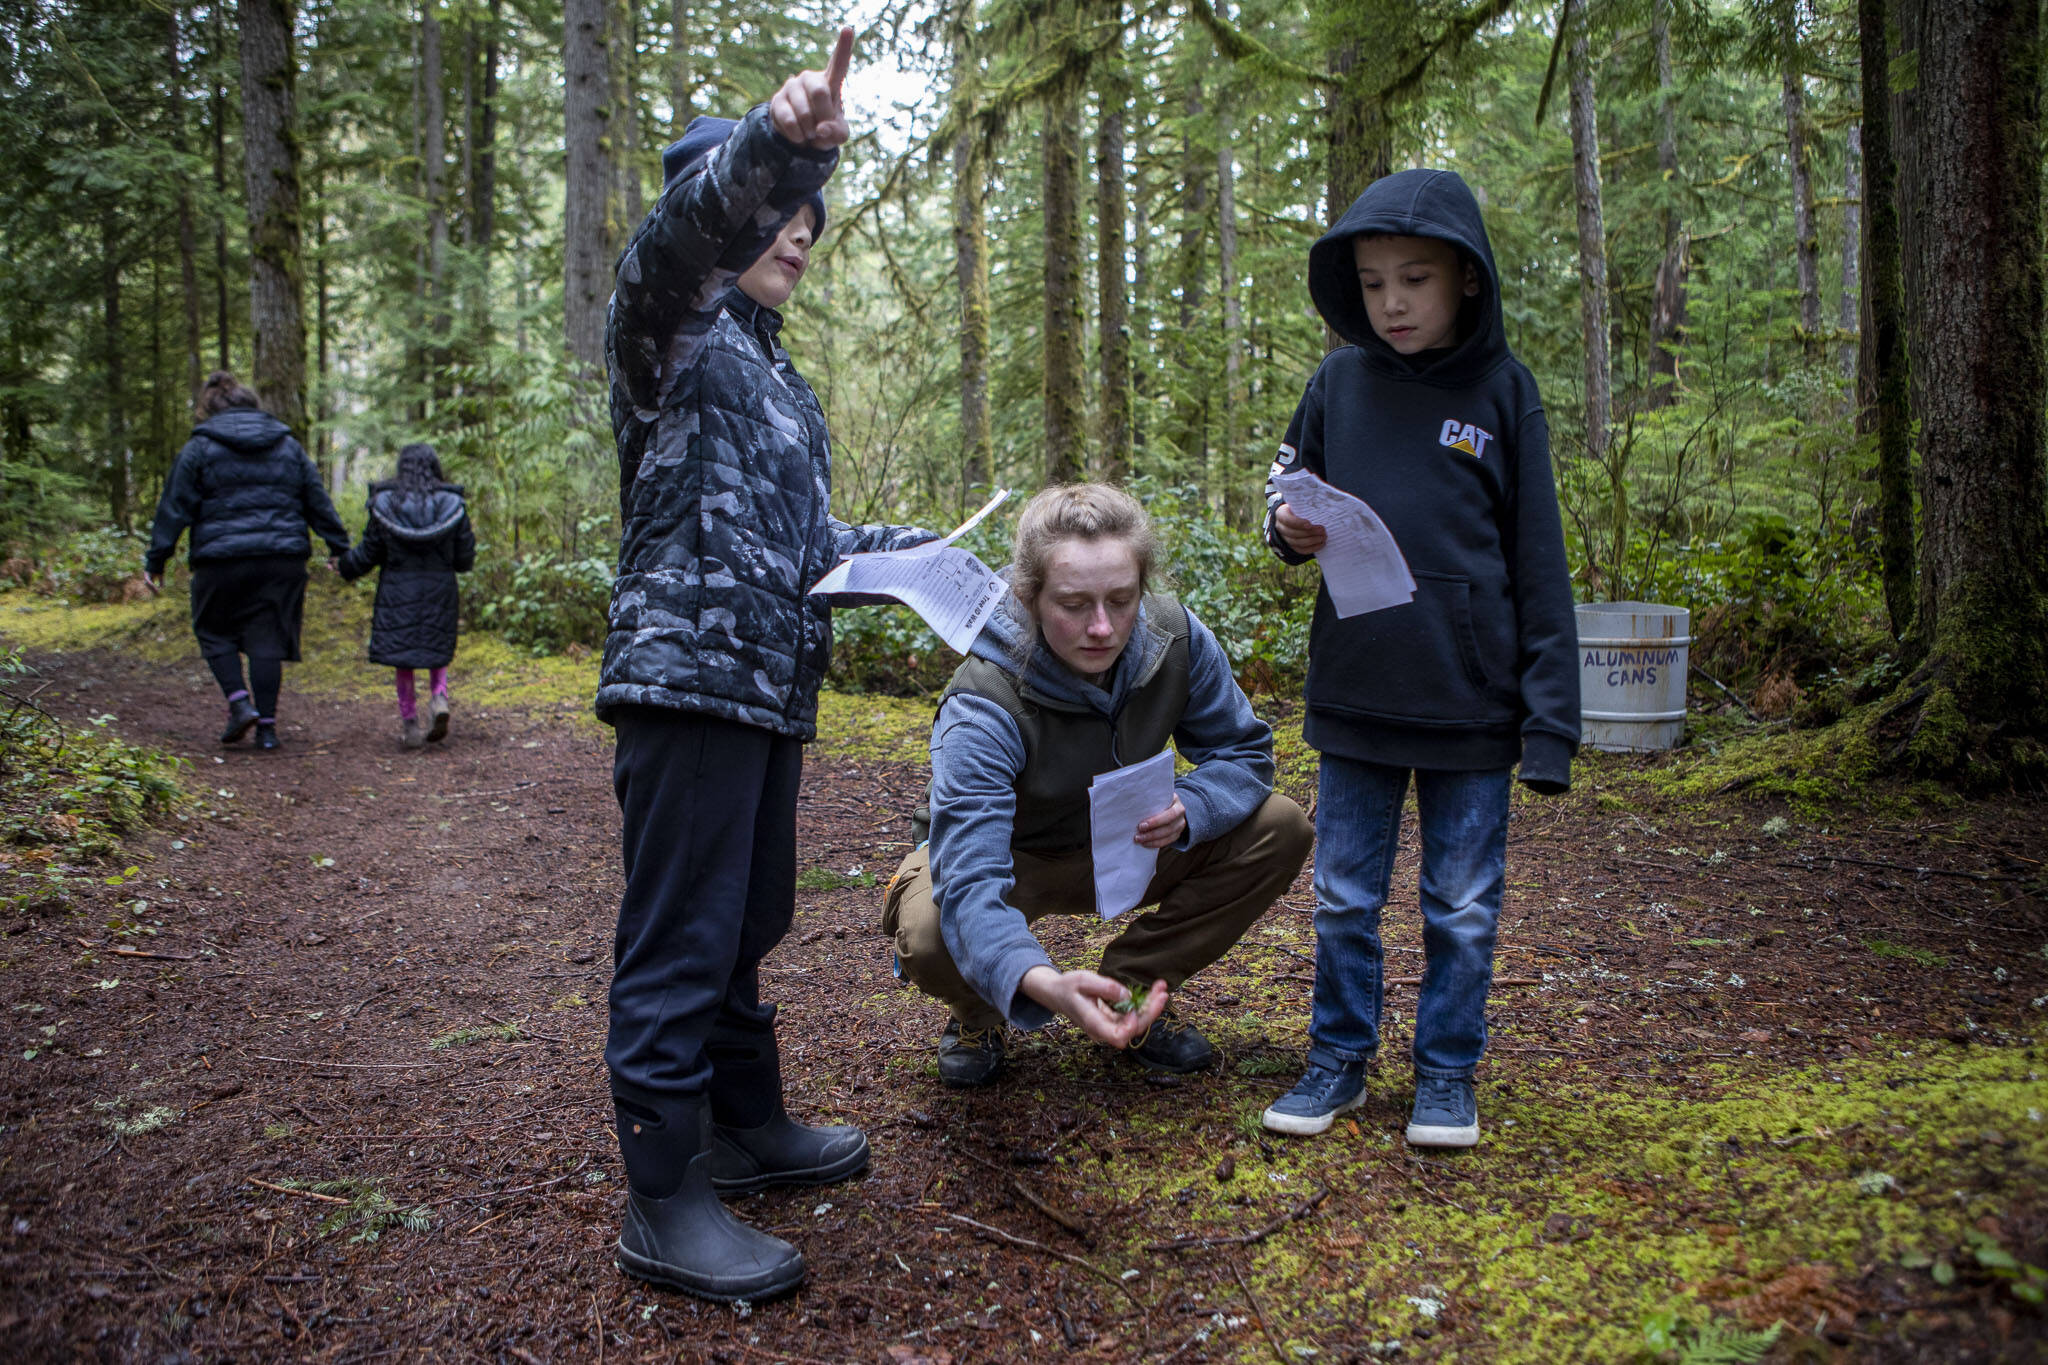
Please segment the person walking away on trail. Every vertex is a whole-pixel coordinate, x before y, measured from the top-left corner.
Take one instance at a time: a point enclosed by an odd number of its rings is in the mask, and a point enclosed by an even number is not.
[[[614,784],[622,812],[625,889],[620,904],[606,1056],[629,1192],[617,1262],[629,1275],[712,1299],[760,1299],[795,1288],[805,1271],[796,1247],[737,1221],[718,1199],[771,1185],[834,1183],[866,1168],[869,1145],[858,1128],[799,1126],[784,1111],[774,1006],[761,1002],[757,967],[794,918],[796,806],[803,744],[815,736],[818,693],[830,654],[829,609],[806,591],[845,554],[906,547],[935,537],[919,527],[845,525],[830,514],[830,449],[822,408],[778,341],[781,306],[803,275],[826,214],[820,193],[849,134],[839,98],[854,35],[842,28],[827,70],[800,72],[738,122],[700,116],[663,155],[665,188],[620,261],[607,329],[611,411],[620,464],[622,539],[595,710],[616,729]]]
[[[176,459],[157,508],[144,571],[151,588],[158,588],[181,535],[190,529],[191,619],[199,649],[227,699],[228,717],[220,742],[236,743],[254,727],[259,749],[277,749],[276,716],[284,662],[298,662],[311,529],[329,547],[331,565],[350,548],[348,538],[315,466],[286,426],[260,409],[258,397],[224,369],[207,376],[197,406],[197,426]],[[243,656],[248,659],[248,681],[243,681]]]
[[[457,644],[459,612],[458,576],[474,567],[476,543],[460,485],[447,482],[433,446],[412,443],[401,450],[394,478],[371,485],[364,534],[338,565],[342,578],[352,581],[379,568],[368,651],[369,661],[393,667],[403,747],[411,749],[446,738],[450,724],[448,672]],[[417,710],[415,671],[419,668],[429,670],[429,725],[423,729]]]
[[[1321,752],[1316,828],[1316,966],[1307,1069],[1293,1090],[1264,1111],[1264,1126],[1288,1134],[1318,1134],[1364,1097],[1367,1068],[1381,1042],[1384,955],[1379,928],[1412,772],[1420,821],[1424,973],[1414,1023],[1415,1100],[1405,1139],[1413,1146],[1469,1147],[1479,1140],[1474,1074],[1486,1046],[1485,1014],[1503,894],[1512,769],[1536,793],[1564,792],[1580,733],[1574,612],[1541,399],[1531,373],[1513,356],[1504,334],[1499,280],[1478,203],[1461,177],[1445,170],[1409,170],[1375,181],[1309,252],[1309,290],[1323,317],[1349,345],[1328,355],[1306,388],[1271,473],[1303,468],[1372,505],[1399,543],[1416,581],[1411,603],[1339,620],[1327,589],[1319,594],[1312,623],[1304,738]],[[1269,482],[1266,539],[1283,560],[1299,564],[1325,544],[1325,531],[1295,514]]]
[[[1005,1022],[1033,1030],[1062,1015],[1092,1037],[1158,1072],[1186,1073],[1211,1065],[1214,1050],[1198,1030],[1166,1012],[1171,990],[1227,952],[1298,875],[1309,853],[1312,826],[1295,802],[1273,791],[1273,734],[1254,713],[1213,633],[1172,596],[1146,593],[1156,552],[1150,521],[1135,497],[1104,484],[1047,488],[1020,515],[1006,596],[940,699],[930,744],[929,841],[907,856],[890,884],[883,917],[904,977],[950,1010],[937,1057],[941,1082],[962,1087],[990,1083],[1003,1066]],[[1169,742],[1193,768],[1176,779],[1172,804],[1134,825],[1133,842],[1159,851],[1156,870],[1124,932],[1103,950],[1100,971],[1058,969],[1030,929],[1044,915],[1096,913],[1089,790],[1096,775],[1151,758]]]

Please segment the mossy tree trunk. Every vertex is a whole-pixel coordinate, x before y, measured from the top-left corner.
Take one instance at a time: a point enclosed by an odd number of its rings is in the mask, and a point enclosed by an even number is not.
[[[1893,638],[1902,640],[1912,623],[1915,593],[1913,494],[1911,483],[1911,418],[1904,330],[1899,209],[1886,29],[1887,0],[1859,0],[1861,83],[1865,96],[1861,129],[1864,170],[1864,294],[1868,313],[1858,351],[1864,374],[1859,376],[1858,391],[1870,395],[1857,424],[1877,437],[1882,580]]]
[[[1906,250],[1916,263],[1907,302],[1920,407],[1921,577],[1916,635],[1929,652],[1893,713],[1914,717],[1901,751],[1913,769],[1983,777],[2012,737],[2048,734],[2048,489],[2043,470],[2044,407],[2040,5],[2034,0],[1904,0],[1900,30],[1915,57],[1918,121],[1906,134],[1915,142],[1916,211],[1906,218]]]
[[[963,505],[975,489],[991,482],[993,454],[989,401],[989,360],[991,345],[991,308],[986,215],[987,174],[985,149],[974,116],[977,95],[979,60],[972,48],[975,20],[974,0],[962,0],[956,12],[952,36],[952,106],[961,121],[952,146],[954,268],[959,298],[960,409]]]
[[[293,7],[290,0],[239,0],[245,176],[251,246],[251,318],[254,341],[252,380],[268,411],[295,431],[306,430],[306,338],[302,279],[300,150],[295,109],[296,60],[293,48]]]
[[[1097,233],[1098,355],[1100,394],[1096,465],[1100,478],[1119,483],[1128,475],[1132,451],[1132,376],[1126,224],[1128,197],[1126,162],[1126,134],[1130,84],[1124,60],[1122,30],[1125,9],[1122,0],[1115,0],[1114,11],[1119,33],[1112,48],[1098,61],[1097,77],[1100,108],[1096,138],[1097,183],[1096,206]]]
[[[1045,99],[1041,135],[1044,251],[1043,398],[1046,479],[1049,483],[1079,480],[1085,476],[1084,313],[1082,290],[1082,250],[1079,196],[1081,144],[1080,94],[1075,82],[1063,79]]]
[[[564,318],[567,347],[574,364],[587,379],[603,374],[605,313],[611,289],[609,228],[615,216],[617,178],[612,165],[613,144],[609,134],[612,83],[608,32],[611,6],[606,0],[568,0],[564,9],[564,53],[565,103]]]
[[[1605,461],[1611,410],[1608,309],[1596,97],[1585,2],[1572,6],[1569,54],[1570,125],[1572,138],[1580,281],[1581,324],[1585,350],[1585,418],[1587,454],[1596,461]]]
[[[1685,316],[1686,241],[1675,201],[1682,187],[1678,177],[1675,94],[1670,41],[1671,0],[1654,0],[1652,15],[1652,45],[1659,93],[1657,159],[1663,205],[1659,211],[1662,253],[1654,284],[1649,336],[1649,368],[1651,381],[1643,402],[1646,408],[1666,407],[1675,397],[1678,343]]]

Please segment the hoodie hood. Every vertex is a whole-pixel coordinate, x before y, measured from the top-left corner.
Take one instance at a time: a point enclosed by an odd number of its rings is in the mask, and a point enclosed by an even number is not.
[[[370,515],[391,535],[402,540],[418,542],[432,541],[446,534],[461,522],[465,510],[461,486],[444,485],[429,492],[409,491],[390,485],[382,485],[373,489],[369,502]]]
[[[1498,274],[1479,205],[1469,186],[1454,171],[1407,170],[1381,178],[1368,187],[1310,251],[1309,286],[1316,307],[1333,331],[1359,349],[1371,367],[1394,375],[1447,386],[1464,385],[1484,377],[1509,356],[1502,318]],[[1464,300],[1460,314],[1461,340],[1453,347],[1421,357],[1403,357],[1373,331],[1356,271],[1351,242],[1367,235],[1429,237],[1449,242],[1479,271],[1480,294]]]
[[[1172,636],[1155,625],[1146,602],[1142,602],[1129,641],[1113,667],[1106,691],[1076,674],[1050,649],[1014,594],[1006,593],[970,648],[972,653],[1021,678],[1020,695],[1026,700],[1059,709],[1116,714],[1129,694],[1151,680],[1166,658]],[[1012,570],[1006,566],[999,574],[1008,582]]]
[[[269,414],[257,408],[230,408],[211,417],[197,426],[195,430],[239,454],[258,455],[267,453],[290,434],[288,426]]]
[[[664,149],[662,156],[663,184],[667,185],[688,170],[698,161],[725,144],[739,125],[736,120],[701,114],[692,119],[681,138]],[[814,212],[813,245],[823,235],[826,221],[826,207],[822,194],[814,193],[804,201]]]

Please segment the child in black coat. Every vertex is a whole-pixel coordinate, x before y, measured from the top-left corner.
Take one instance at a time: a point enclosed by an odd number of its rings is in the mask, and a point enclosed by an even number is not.
[[[367,525],[359,542],[336,565],[344,578],[352,581],[381,566],[368,651],[370,661],[394,667],[403,746],[411,749],[446,738],[449,727],[448,671],[457,643],[459,604],[457,576],[473,567],[476,544],[460,486],[446,482],[432,445],[412,444],[401,450],[396,478],[371,485]],[[417,708],[414,669],[430,669],[429,727],[423,732]]]

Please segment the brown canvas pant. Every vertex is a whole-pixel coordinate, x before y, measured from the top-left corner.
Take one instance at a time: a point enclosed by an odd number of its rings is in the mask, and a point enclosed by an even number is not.
[[[1292,883],[1308,857],[1314,832],[1305,812],[1288,797],[1275,793],[1249,818],[1225,835],[1184,851],[1163,849],[1141,904],[1157,904],[1154,910],[1131,916],[1124,931],[1103,950],[1100,973],[1135,987],[1163,978],[1170,991],[1226,953]],[[907,980],[944,1004],[965,1029],[1001,1025],[1004,1012],[979,997],[961,976],[941,938],[939,905],[934,901],[926,848],[907,855],[889,887],[883,919]],[[1015,883],[1008,902],[1031,922],[1051,913],[1094,915],[1093,860],[1086,849],[1055,857],[1013,852]]]

